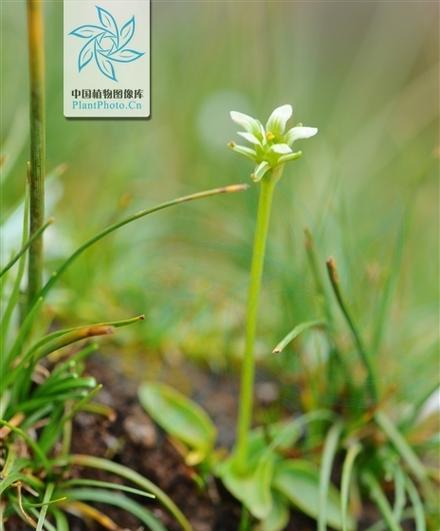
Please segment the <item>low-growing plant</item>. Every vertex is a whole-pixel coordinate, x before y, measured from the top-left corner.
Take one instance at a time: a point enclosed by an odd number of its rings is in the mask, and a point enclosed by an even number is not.
[[[417,531],[439,527],[435,514],[434,471],[421,461],[420,453],[435,444],[435,426],[429,423],[422,432],[423,436],[416,437],[419,416],[424,400],[411,413],[392,420],[387,412],[400,409],[380,386],[378,358],[374,355],[380,343],[380,330],[373,335],[373,346],[368,349],[343,294],[334,259],[327,260],[328,285],[321,272],[321,264],[310,231],[306,231],[305,247],[320,309],[316,319],[296,325],[273,349],[273,355],[291,356],[290,346],[306,334],[318,334],[329,350],[322,361],[311,366],[299,380],[299,402],[295,408],[303,413],[293,418],[251,429],[255,364],[254,347],[257,328],[257,311],[273,191],[282,174],[285,162],[299,158],[302,152],[293,152],[291,147],[294,140],[312,137],[318,130],[298,125],[285,133],[286,122],[293,112],[288,104],[273,111],[265,127],[257,120],[241,113],[231,113],[231,118],[246,130],[240,133],[253,147],[238,146],[231,141],[230,148],[257,163],[252,178],[261,187],[248,296],[245,352],[243,360],[236,445],[229,457],[215,450],[215,426],[199,406],[163,384],[145,383],[139,390],[140,401],[153,418],[177,440],[189,465],[200,464],[200,474],[213,473],[219,476],[227,488],[243,505],[241,530],[249,529],[253,519],[258,520],[260,531],[279,531],[287,525],[291,506],[317,520],[318,531],[329,527],[346,531],[356,528],[364,503],[369,499],[382,517],[370,530],[388,529],[401,531],[403,520],[412,519]],[[338,308],[351,335],[352,342],[342,341],[337,319]],[[391,290],[385,288],[381,306],[384,314]],[[333,481],[338,476],[339,490]],[[398,247],[395,254],[399,257],[402,250]],[[157,411],[166,411],[167,415],[159,415]]]
[[[191,529],[189,522],[172,500],[151,481],[126,467],[107,459],[71,453],[71,441],[74,436],[72,420],[78,411],[87,411],[112,418],[116,412],[93,400],[103,386],[85,374],[85,360],[98,347],[94,342],[75,348],[78,343],[93,337],[112,335],[115,329],[142,321],[143,315],[123,320],[59,329],[53,326],[44,311],[46,299],[66,269],[90,247],[118,229],[143,217],[173,206],[223,193],[237,192],[246,189],[247,185],[233,185],[184,196],[138,212],[103,229],[79,247],[44,282],[44,259],[42,235],[54,220],[44,221],[45,129],[44,122],[43,3],[37,0],[28,0],[28,21],[31,82],[31,160],[26,198],[24,202],[23,233],[21,247],[1,269],[0,381],[0,531],[16,517],[37,530],[66,530],[70,528],[66,514],[70,513],[88,520],[94,520],[107,529],[118,529],[117,524],[91,504],[97,502],[116,506],[132,513],[149,529],[160,531],[166,529],[147,507],[135,500],[131,495],[157,499],[174,517],[183,530]],[[136,487],[74,476],[73,467],[99,469],[129,482]],[[26,279],[26,299],[24,303],[20,287]]]

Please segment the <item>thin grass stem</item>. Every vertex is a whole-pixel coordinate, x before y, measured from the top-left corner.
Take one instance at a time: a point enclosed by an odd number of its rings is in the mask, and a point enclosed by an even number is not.
[[[369,394],[373,404],[376,404],[378,400],[378,394],[375,373],[368,353],[364,345],[359,332],[352,318],[342,295],[340,288],[339,278],[337,272],[335,259],[329,258],[326,262],[328,274],[335,296],[351,332],[362,363],[363,364],[367,374],[367,381],[366,383]]]
[[[43,2],[39,0],[27,0],[28,28],[29,63],[30,85],[30,168],[29,176],[30,194],[30,233],[31,237],[40,230],[44,222],[44,186],[46,150],[45,145],[45,109],[44,56]],[[43,244],[42,233],[30,245],[28,269],[28,305],[32,304],[41,288],[43,275]]]

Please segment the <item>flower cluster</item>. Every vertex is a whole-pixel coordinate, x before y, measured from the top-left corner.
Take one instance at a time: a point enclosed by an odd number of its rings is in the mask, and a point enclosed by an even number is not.
[[[319,131],[315,127],[304,127],[301,123],[286,132],[286,125],[293,113],[291,105],[282,105],[273,111],[264,127],[260,121],[240,112],[231,111],[230,115],[232,120],[242,127],[246,131],[241,131],[237,133],[250,143],[252,147],[237,145],[234,141],[228,144],[230,148],[257,163],[256,167],[251,176],[255,182],[260,181],[268,171],[288,161],[301,157],[302,151],[293,152],[291,147],[296,140],[310,138]]]

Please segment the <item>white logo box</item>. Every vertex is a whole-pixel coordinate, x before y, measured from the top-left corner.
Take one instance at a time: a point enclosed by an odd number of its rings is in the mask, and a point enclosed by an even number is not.
[[[150,0],[64,0],[64,116],[74,118],[146,118],[150,116]]]

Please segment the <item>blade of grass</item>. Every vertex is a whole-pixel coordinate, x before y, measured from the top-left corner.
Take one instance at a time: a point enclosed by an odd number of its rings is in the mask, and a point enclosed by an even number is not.
[[[48,509],[48,505],[51,499],[54,489],[54,484],[52,483],[48,483],[45,492],[43,500],[43,505],[40,512],[38,520],[37,525],[36,531],[42,531],[44,523],[45,523],[47,511]]]
[[[46,457],[36,442],[25,432],[19,428],[0,418],[0,425],[6,426],[24,440],[27,445],[32,449],[35,455],[39,460],[47,472],[50,468],[50,464]]]
[[[389,529],[387,523],[384,519],[380,519],[380,520],[376,522],[372,525],[368,527],[365,531],[388,531]],[[403,511],[401,520],[402,522],[408,519],[412,519],[414,516],[414,512],[412,508]]]
[[[18,252],[3,268],[0,272],[0,278],[8,271],[12,268],[17,261],[24,255],[27,250],[43,233],[53,222],[53,218],[49,218],[22,246]]]
[[[377,423],[382,430],[387,436],[403,460],[418,480],[422,482],[427,479],[426,469],[413,450],[396,427],[391,421],[385,413],[378,411],[374,416]]]
[[[322,456],[322,460],[320,470],[318,520],[318,531],[326,531],[327,527],[327,504],[330,481],[331,473],[339,439],[341,434],[342,428],[341,423],[337,422],[329,430],[325,440]]]
[[[165,209],[174,206],[184,203],[206,198],[212,196],[225,193],[234,193],[243,191],[248,189],[250,185],[244,184],[235,184],[213,189],[184,196],[165,202],[148,209],[143,210],[109,226],[88,240],[72,253],[55,272],[53,272],[49,279],[39,292],[38,297],[44,299],[60,277],[69,266],[90,247],[108,235],[120,228],[148,215]]]
[[[337,398],[338,388],[338,376],[340,372],[350,395],[353,384],[351,380],[350,373],[345,360],[341,354],[336,343],[335,338],[334,320],[330,303],[329,296],[324,286],[321,273],[319,267],[320,260],[318,258],[312,234],[310,230],[305,228],[305,247],[310,269],[311,269],[319,304],[321,308],[321,315],[325,318],[328,338],[331,348],[329,354],[329,359],[327,365],[327,386],[326,397],[328,404],[332,405]]]
[[[84,329],[84,325],[80,326],[74,327],[55,331],[45,336],[31,347],[24,356],[24,359],[28,359],[32,354],[40,349],[45,345],[53,340],[70,333]],[[97,323],[90,325],[86,325],[89,327],[104,327],[106,326],[116,328],[127,326],[145,319],[144,315],[139,315],[132,318],[122,320],[105,322]],[[40,358],[37,354],[36,359]]]
[[[22,254],[19,260],[18,268],[10,296],[9,297],[0,325],[0,374],[4,374],[4,356],[11,317],[12,317],[15,308],[18,306],[20,294],[20,288],[26,266],[26,255]],[[29,215],[29,203],[28,190],[26,187],[26,192],[24,202],[23,227],[22,232],[22,246],[26,241],[28,233]]]
[[[90,479],[71,479],[61,484],[59,488],[62,489],[67,489],[70,487],[83,486],[102,487],[106,489],[111,489],[118,490],[129,493],[137,495],[154,499],[156,498],[156,496],[148,492],[134,488],[119,484],[96,480]]]
[[[384,285],[381,291],[381,296],[378,308],[375,312],[376,319],[374,328],[373,339],[371,345],[371,350],[375,355],[378,351],[383,337],[385,323],[387,322],[387,315],[391,304],[392,296],[397,280],[402,258],[404,246],[408,231],[411,207],[407,207],[403,216],[399,233],[397,237],[388,275]]]
[[[399,430],[404,431],[411,429],[416,423],[427,401],[435,392],[439,390],[440,386],[439,382],[434,382],[436,383],[420,396],[413,406],[411,413],[399,424]]]
[[[118,525],[101,511],[81,501],[71,500],[70,502],[66,502],[63,506],[67,512],[69,512],[78,517],[78,516],[84,520],[93,520],[105,529],[112,531],[121,531]]]
[[[384,519],[388,526],[389,531],[402,531],[401,527],[395,518],[391,507],[378,482],[371,472],[365,471],[362,476],[362,479],[369,491],[371,499],[375,502]]]
[[[38,352],[38,356],[40,359],[53,352],[76,342],[92,337],[108,335],[113,334],[113,327],[107,326],[88,326],[76,330],[63,336],[59,337],[48,343]],[[32,372],[33,372],[33,364],[31,363],[25,373],[23,373],[23,369],[28,365],[30,361],[38,361],[36,360],[30,360],[26,358],[22,358],[18,364],[4,377],[0,383],[0,391],[2,391],[7,385],[21,374],[23,374],[26,383],[29,385]],[[16,355],[19,351],[19,344],[13,352]]]
[[[349,447],[343,464],[341,486],[341,504],[342,526],[342,531],[348,531],[348,511],[350,492],[350,487],[354,463],[362,448],[360,444],[354,443]]]
[[[1,359],[2,367],[0,373],[5,374],[9,364],[18,356],[26,340],[27,340],[32,327],[33,322],[41,307],[44,300],[40,297],[35,303],[32,308],[27,314],[20,328],[15,341],[7,354]],[[2,393],[5,387],[3,377],[0,386],[0,394]]]
[[[321,308],[321,311],[327,322],[327,325],[332,332],[333,329],[333,314],[332,316],[330,301],[324,286],[319,268],[319,261],[317,256],[313,237],[311,231],[306,228],[305,231],[305,247],[308,260],[313,277],[316,291]]]
[[[168,496],[152,482],[131,469],[117,463],[101,458],[78,454],[74,454],[65,458],[65,463],[73,465],[89,467],[108,471],[126,479],[136,484],[155,495],[160,502],[166,507],[185,531],[191,531],[191,525],[180,510]]]
[[[348,310],[341,292],[338,274],[337,275],[336,263],[333,258],[329,258],[326,263],[329,278],[337,301],[351,332],[362,363],[363,364],[367,374],[367,388],[373,404],[376,404],[378,400],[378,394],[375,374],[373,368],[369,355],[364,346],[362,339],[352,318]]]
[[[146,216],[173,206],[225,193],[234,193],[244,191],[250,187],[246,184],[235,184],[213,189],[184,196],[165,202],[148,209],[143,210],[109,226],[88,240],[83,244],[67,258],[57,271],[53,273],[38,295],[44,298],[61,275],[84,251],[109,234],[126,225]]]
[[[56,508],[55,508],[51,511],[55,519],[55,522],[57,531],[69,531],[69,527],[67,518],[64,513],[60,510]]]
[[[166,531],[166,528],[155,518],[151,512],[144,508],[133,500],[121,494],[104,490],[82,488],[84,489],[74,489],[66,491],[66,495],[70,498],[77,501],[89,501],[102,503],[115,506],[123,509],[129,513],[135,516],[152,531]]]
[[[394,475],[394,491],[395,489],[394,500],[393,513],[396,521],[401,521],[404,508],[405,508],[406,502],[405,487],[403,470],[397,465]]]
[[[414,484],[410,478],[407,475],[405,478],[405,483],[406,489],[414,511],[414,516],[416,527],[416,531],[426,531],[426,521],[423,503]]]
[[[325,322],[321,320],[315,320],[302,323],[294,327],[276,346],[273,350],[272,353],[276,354],[280,353],[285,349],[287,345],[295,339],[301,334],[305,331],[314,328],[321,328],[325,326]]]

